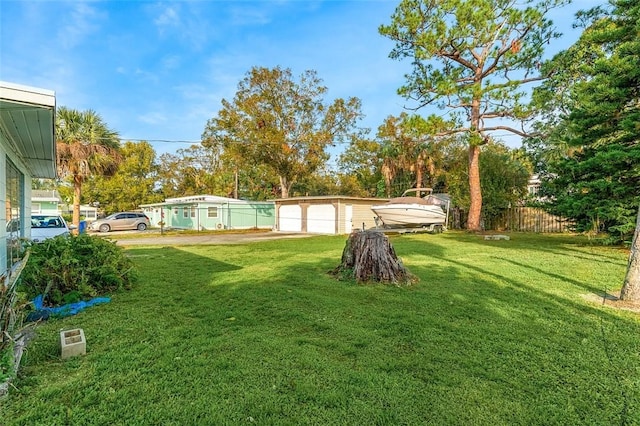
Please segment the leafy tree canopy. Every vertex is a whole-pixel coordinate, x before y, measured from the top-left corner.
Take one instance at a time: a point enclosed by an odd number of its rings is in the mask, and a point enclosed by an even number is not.
[[[358,98],[338,99],[329,104],[323,100],[327,90],[315,71],[307,71],[295,80],[290,69],[253,67],[239,84],[235,97],[231,102],[223,98],[222,107],[217,116],[208,121],[202,137],[204,146],[216,151],[229,163],[233,163],[239,169],[264,165],[277,177],[282,197],[287,197],[293,184],[320,169],[328,159],[327,147],[349,141],[360,133],[355,124],[361,117],[361,104]]]
[[[83,198],[84,203],[97,204],[108,214],[120,211],[133,210],[138,209],[140,205],[162,201],[162,196],[156,189],[158,166],[156,162],[156,154],[152,146],[147,142],[136,143],[128,141],[121,146],[121,153],[122,159],[117,174],[111,177],[103,176],[95,176],[87,180]]]
[[[621,239],[627,238],[635,228],[635,213],[640,200],[640,70],[640,5],[634,1],[621,0],[611,2],[612,10],[608,13],[599,8],[583,14],[592,20],[577,43],[568,51],[556,57],[551,65],[558,70],[558,76],[536,95],[543,99],[554,91],[568,93],[568,99],[565,103],[553,102],[558,119],[550,129],[548,139],[539,145],[544,173],[543,191],[552,201],[552,211],[576,220],[580,229],[608,230]],[[560,67],[571,56],[585,59],[565,73]]]
[[[372,197],[379,196],[385,196],[381,168],[383,160],[381,156],[381,145],[376,141],[363,138],[356,138],[341,154],[338,161],[338,168],[340,175],[349,180],[349,186],[359,189],[352,194],[354,195],[359,194]]]
[[[484,146],[482,155],[480,159],[480,169],[482,174],[483,208],[482,216],[486,222],[491,222],[506,208],[518,205],[526,197],[528,181],[531,175],[531,165],[525,154],[520,150],[513,150],[500,143],[493,142]],[[459,144],[452,152],[447,164],[446,179],[448,191],[452,198],[454,205],[466,209],[470,204],[469,188],[466,184],[466,175],[465,168],[461,167],[466,161],[467,151]]]

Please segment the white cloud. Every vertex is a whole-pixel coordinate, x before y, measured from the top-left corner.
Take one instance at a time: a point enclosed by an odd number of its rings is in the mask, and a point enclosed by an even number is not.
[[[236,7],[230,8],[229,13],[230,17],[229,24],[236,26],[265,25],[271,21],[268,11],[261,5],[257,7],[250,7],[246,4],[241,3]]]
[[[209,38],[215,35],[216,29],[210,25],[210,8],[204,8],[197,2],[178,3],[175,2],[167,4],[163,3],[157,5],[152,9],[151,14],[155,16],[153,21],[161,38],[165,40],[179,40],[182,45],[190,50],[198,50],[204,46]]]
[[[167,122],[167,116],[163,112],[155,111],[151,111],[144,114],[140,115],[136,118],[140,121],[144,123],[154,125],[158,125],[163,124]]]
[[[179,10],[180,6],[175,4],[163,8],[159,15],[154,21],[161,34],[168,28],[173,28],[182,26],[181,19],[179,14]]]
[[[158,76],[151,72],[138,68],[137,67],[134,73],[135,73],[135,75],[145,80],[155,83],[157,83],[159,80]]]
[[[178,69],[181,64],[181,57],[177,55],[167,55],[169,56],[164,56],[161,61],[163,69],[168,70]]]
[[[84,2],[70,2],[71,9],[64,14],[68,21],[62,21],[58,28],[57,38],[60,45],[66,49],[71,49],[85,41],[88,36],[99,31],[100,27],[100,22],[106,17],[95,8]]]

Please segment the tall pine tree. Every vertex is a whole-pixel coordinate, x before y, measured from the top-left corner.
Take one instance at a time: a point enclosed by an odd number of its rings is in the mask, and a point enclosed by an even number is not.
[[[549,163],[546,190],[552,200],[555,211],[576,220],[583,229],[594,225],[626,241],[634,233],[627,276],[621,295],[621,299],[640,300],[640,222],[638,206],[640,202],[640,3],[636,0],[612,0],[610,13],[597,8],[582,15],[594,18],[576,44],[581,52],[601,52],[598,56],[582,64],[579,69],[583,74],[582,78],[576,79],[567,94],[571,97],[567,111],[550,139],[563,147],[564,152]]]

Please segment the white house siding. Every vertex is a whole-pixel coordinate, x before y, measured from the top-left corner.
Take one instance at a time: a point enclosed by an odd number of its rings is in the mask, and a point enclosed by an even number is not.
[[[354,204],[353,209],[353,230],[363,228],[368,229],[375,228],[376,225],[375,220],[375,213],[371,209],[371,205],[383,204],[387,200],[380,200],[375,202],[364,204]]]

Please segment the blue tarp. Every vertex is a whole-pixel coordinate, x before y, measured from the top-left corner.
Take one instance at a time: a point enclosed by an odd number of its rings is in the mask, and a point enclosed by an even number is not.
[[[87,301],[82,301],[65,305],[58,307],[47,307],[43,306],[44,295],[38,295],[33,301],[34,306],[36,311],[41,312],[46,312],[50,315],[61,317],[71,316],[76,314],[91,306],[99,304],[111,302],[109,297],[97,297]]]

